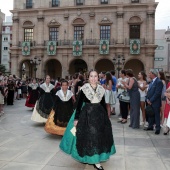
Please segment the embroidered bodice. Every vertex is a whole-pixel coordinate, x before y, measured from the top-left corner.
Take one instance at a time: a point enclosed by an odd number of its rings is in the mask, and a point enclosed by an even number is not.
[[[99,103],[102,99],[103,95],[105,94],[105,90],[101,85],[97,85],[97,87],[95,91],[92,87],[91,87],[89,83],[86,83],[81,89],[87,98],[89,100],[90,100],[91,103]]]
[[[29,84],[29,88],[30,87],[33,89],[31,90],[36,90],[38,88],[38,84],[37,83],[33,84],[35,83],[33,83]]]
[[[101,85],[97,85],[97,87],[95,91],[92,87],[91,87],[89,83],[88,83],[84,85],[81,89],[78,96],[78,99],[76,107],[75,119],[78,120],[79,118],[80,113],[81,115],[81,111],[83,104],[84,102],[84,104],[88,103],[97,104],[95,103],[100,103],[106,111],[107,112],[105,101],[104,94],[105,94],[105,90]]]
[[[54,87],[55,86],[50,83],[49,83],[48,87],[46,83],[44,83],[40,85],[40,89],[41,87],[46,93],[50,93],[51,91]]]
[[[67,90],[66,95],[64,94],[63,90],[59,90],[58,92],[57,90],[56,96],[57,96],[63,101],[69,101],[70,99],[73,95],[73,94],[71,90]]]

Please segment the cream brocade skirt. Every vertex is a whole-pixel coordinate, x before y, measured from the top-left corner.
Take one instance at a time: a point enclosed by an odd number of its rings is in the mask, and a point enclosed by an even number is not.
[[[170,112],[167,120],[167,125],[170,129]]]
[[[34,108],[33,113],[31,117],[31,120],[37,122],[42,123],[46,123],[47,119],[42,117],[37,111],[36,108],[37,103],[36,103]]]

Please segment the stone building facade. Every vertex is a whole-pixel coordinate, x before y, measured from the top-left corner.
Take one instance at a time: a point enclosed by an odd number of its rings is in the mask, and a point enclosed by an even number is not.
[[[23,73],[30,77],[43,77],[47,74],[54,78],[63,77],[74,74],[75,72],[82,71],[84,72],[90,69],[94,68],[99,71],[104,71],[123,68],[130,68],[134,70],[136,77],[140,70],[145,70],[147,73],[149,69],[154,67],[154,56],[156,47],[154,42],[155,38],[155,10],[158,4],[153,0],[72,0],[14,0],[14,7],[12,11],[13,15],[13,36],[11,52],[11,73],[15,74],[21,77]],[[74,39],[81,39],[83,44],[82,47],[83,51],[81,56],[73,56],[73,48],[72,44]],[[135,55],[130,53],[130,39],[140,39],[140,53]],[[109,54],[99,54],[99,47],[100,39],[109,39]],[[55,40],[57,45],[55,55],[48,55],[47,50],[47,45],[49,40]],[[22,42],[30,40],[30,55],[22,56]],[[113,63],[113,57],[119,60],[125,59],[124,65],[119,65],[118,62]],[[31,64],[29,60],[35,58],[39,59],[39,65]]]

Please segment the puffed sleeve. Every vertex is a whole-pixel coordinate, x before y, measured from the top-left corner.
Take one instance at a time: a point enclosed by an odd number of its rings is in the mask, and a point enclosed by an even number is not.
[[[78,121],[79,117],[81,110],[85,97],[85,95],[81,89],[78,95],[77,105],[75,109],[76,109],[75,118],[76,121],[77,119]]]

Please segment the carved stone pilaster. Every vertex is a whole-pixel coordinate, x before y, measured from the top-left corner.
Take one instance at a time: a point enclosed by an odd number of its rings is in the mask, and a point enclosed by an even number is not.
[[[155,12],[147,12],[147,18],[155,18]]]

